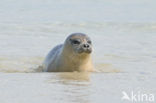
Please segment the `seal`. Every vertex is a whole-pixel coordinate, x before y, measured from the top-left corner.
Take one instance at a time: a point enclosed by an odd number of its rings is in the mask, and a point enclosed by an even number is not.
[[[87,71],[89,72],[94,71],[91,57],[92,49],[92,42],[90,38],[85,34],[81,33],[74,33],[70,35],[69,35],[63,44],[58,45],[51,50],[46,57],[43,63],[43,71],[48,72],[65,72],[82,71]]]

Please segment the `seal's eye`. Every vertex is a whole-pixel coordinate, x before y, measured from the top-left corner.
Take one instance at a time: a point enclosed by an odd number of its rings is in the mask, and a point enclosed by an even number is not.
[[[91,44],[93,43],[89,40],[88,43]]]
[[[80,41],[78,40],[72,40],[72,43],[75,44],[80,44]]]

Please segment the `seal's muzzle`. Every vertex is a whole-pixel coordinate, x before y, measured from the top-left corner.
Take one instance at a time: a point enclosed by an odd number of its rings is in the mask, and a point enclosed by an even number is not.
[[[78,51],[78,53],[91,53],[92,52],[92,48],[90,44],[82,44]]]

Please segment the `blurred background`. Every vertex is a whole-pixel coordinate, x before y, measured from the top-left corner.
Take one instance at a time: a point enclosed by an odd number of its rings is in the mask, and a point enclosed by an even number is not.
[[[95,63],[99,66],[103,68],[103,64],[112,65],[123,70],[134,71],[131,68],[137,67],[137,69],[147,69],[147,67],[153,68],[152,72],[156,66],[155,58],[156,52],[155,42],[156,36],[156,12],[155,14],[156,6],[155,8],[156,0],[118,0],[119,1],[111,0],[79,0],[75,1],[71,0],[10,0],[1,0],[0,3],[0,57],[2,60],[0,66],[0,70],[11,68],[13,69],[13,65],[15,66],[14,69],[24,70],[22,68],[28,69],[34,66],[41,64],[44,58],[51,48],[58,44],[63,43],[66,37],[70,34],[74,32],[80,32],[88,34],[92,39],[94,46],[94,53],[93,55]],[[11,67],[8,66],[10,62]],[[127,69],[125,69],[125,64],[126,66]]]

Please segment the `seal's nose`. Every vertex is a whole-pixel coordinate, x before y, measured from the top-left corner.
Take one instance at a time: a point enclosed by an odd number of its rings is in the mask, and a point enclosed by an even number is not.
[[[91,46],[88,44],[84,44],[83,47],[85,48],[89,48]]]

